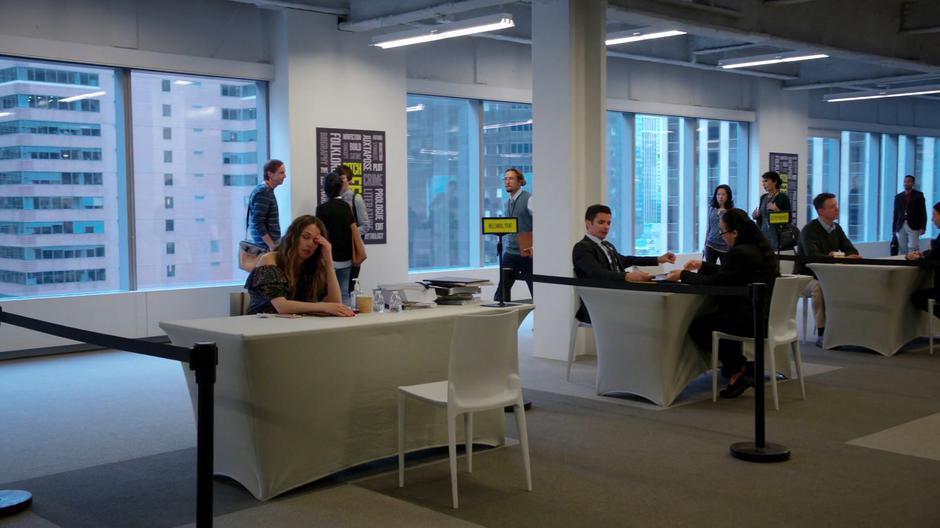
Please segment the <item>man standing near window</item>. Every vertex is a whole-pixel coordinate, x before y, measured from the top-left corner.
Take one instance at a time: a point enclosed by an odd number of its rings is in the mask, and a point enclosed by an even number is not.
[[[248,229],[248,240],[253,244],[273,252],[280,239],[279,212],[274,190],[278,186],[282,184],[286,178],[286,168],[283,162],[279,160],[273,159],[264,164],[264,181],[253,190],[249,198],[248,209],[249,224]]]
[[[898,240],[898,250],[901,255],[906,255],[915,251],[920,251],[919,241],[920,236],[924,234],[926,226],[926,212],[925,199],[923,193],[914,189],[915,177],[911,175],[906,175],[903,182],[904,191],[896,195],[894,202],[893,231],[896,235]]]
[[[504,250],[502,258],[503,266],[500,275],[500,285],[497,289],[494,299],[500,301],[500,292],[504,292],[505,301],[511,301],[511,291],[517,273],[533,274],[533,252],[532,241],[533,221],[532,194],[522,189],[526,182],[524,175],[521,171],[513,167],[505,171],[504,178],[504,186],[509,197],[504,213],[504,217],[514,217],[518,219],[518,233],[505,236]],[[530,294],[534,297],[533,292],[532,281],[526,280]]]

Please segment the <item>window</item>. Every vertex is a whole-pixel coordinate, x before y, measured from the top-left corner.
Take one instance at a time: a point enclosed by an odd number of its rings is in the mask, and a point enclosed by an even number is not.
[[[483,178],[481,194],[483,195],[483,212],[481,216],[505,216],[506,204],[509,198],[504,187],[504,172],[513,166],[523,172],[527,180],[526,190],[532,191],[534,179],[531,172],[532,160],[532,110],[529,104],[483,101],[483,123],[482,127],[483,149]],[[483,237],[483,257],[484,265],[498,265],[497,246],[496,236]]]
[[[877,134],[857,132],[842,132],[841,140],[842,175],[839,199],[842,212],[840,222],[848,237],[855,242],[864,242],[877,240],[878,215],[878,190],[880,138]]]
[[[176,276],[176,266],[175,264],[171,264],[166,266],[166,277],[168,278],[172,278]]]
[[[161,91],[164,92],[170,92],[171,90],[171,85],[170,80],[164,78],[161,82]]]
[[[215,253],[221,252],[220,251],[220,241],[218,240],[210,240],[210,252]]]
[[[223,186],[255,186],[257,182],[257,176],[254,174],[223,174]]]
[[[613,212],[614,225],[609,236],[613,244],[639,255],[659,255],[668,250],[683,252],[701,252],[707,227],[707,207],[718,184],[731,185],[736,206],[746,208],[748,201],[748,124],[741,122],[612,112],[608,112],[608,200]]]
[[[171,140],[172,138],[172,129],[168,127],[164,127],[162,130],[164,140]]]
[[[163,151],[163,159],[164,163],[172,163],[173,159],[173,152],[171,151]]]
[[[166,245],[166,253],[167,255],[171,255],[175,254],[175,243],[173,242],[167,242]]]
[[[838,138],[830,137],[811,137],[808,141],[808,179],[806,203],[807,207],[807,221],[815,219],[817,215],[813,202],[814,197],[823,192],[828,192],[838,195],[840,191],[840,142]]]
[[[244,273],[237,268],[236,242],[244,237],[245,208],[243,204],[252,190],[266,153],[261,151],[267,143],[260,131],[265,127],[257,118],[260,98],[255,97],[261,85],[253,81],[179,75],[173,75],[173,104],[182,110],[170,113],[167,108],[163,118],[150,119],[164,75],[134,71],[131,75],[131,102],[134,119],[134,176],[136,227],[138,239],[158,240],[164,244],[136,244],[137,281],[140,287],[153,288],[168,284],[184,284],[226,282],[243,279]],[[174,129],[172,152],[173,172],[159,163],[159,153],[164,150],[162,128]],[[175,258],[187,264],[170,274],[165,269],[160,250],[168,242],[175,242]],[[166,186],[172,186],[174,195],[183,197],[179,202],[159,191]],[[207,252],[213,245],[215,240],[220,251]],[[176,231],[175,219],[180,221],[180,231]],[[252,184],[242,186],[242,178]],[[221,262],[221,266],[212,266],[210,262]],[[239,175],[233,180],[227,174]],[[229,141],[233,137],[245,141]]]
[[[413,271],[440,268],[453,268],[479,265],[479,243],[474,253],[471,241],[478,242],[478,209],[472,206],[473,196],[478,196],[479,174],[478,120],[469,100],[436,97],[409,95],[407,99],[408,108],[421,108],[407,113],[408,153],[408,193],[409,269]],[[472,258],[472,252],[478,257]]]
[[[32,61],[0,57],[0,138],[0,232],[3,236],[0,258],[5,259],[0,274],[0,298],[121,289],[120,255],[123,244],[113,235],[119,232],[119,179],[124,177],[122,160],[116,154],[123,139],[123,123],[118,122],[115,96],[121,89],[114,69]],[[75,258],[98,258],[93,265],[76,264]],[[62,235],[80,245],[60,246]],[[39,270],[33,260],[47,260]]]

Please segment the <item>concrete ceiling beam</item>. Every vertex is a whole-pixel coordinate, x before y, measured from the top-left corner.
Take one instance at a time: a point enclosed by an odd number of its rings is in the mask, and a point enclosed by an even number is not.
[[[350,20],[339,24],[339,30],[354,32],[363,32],[414,23],[422,20],[463,13],[469,11],[514,3],[512,0],[463,0],[438,4],[420,9],[366,19],[356,20]]]

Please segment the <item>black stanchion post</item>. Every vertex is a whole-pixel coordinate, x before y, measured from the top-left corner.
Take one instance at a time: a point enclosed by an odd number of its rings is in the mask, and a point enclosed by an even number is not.
[[[214,422],[214,384],[216,380],[216,367],[218,363],[218,349],[216,343],[196,343],[193,347],[193,352],[189,367],[195,371],[197,390],[197,489],[196,528],[210,528],[213,522]]]
[[[735,443],[730,448],[732,456],[747,461],[764,463],[784,461],[790,459],[790,450],[784,446],[777,444],[767,444],[765,440],[764,368],[765,327],[766,323],[764,313],[767,285],[762,283],[756,283],[750,285],[754,323],[755,387],[755,441]]]
[[[29,492],[21,490],[0,490],[0,517],[10,516],[28,509],[32,501],[32,496]],[[2,316],[2,307],[0,307],[0,316]]]
[[[505,306],[505,280],[505,272],[503,268],[502,256],[503,252],[503,235],[499,233],[498,237],[497,248],[498,256],[499,278],[498,290],[499,300],[498,304],[501,308]]]

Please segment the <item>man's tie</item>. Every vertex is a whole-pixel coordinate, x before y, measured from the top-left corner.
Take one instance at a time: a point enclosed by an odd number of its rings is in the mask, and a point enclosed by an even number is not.
[[[607,253],[611,268],[612,271],[620,272],[622,271],[621,264],[616,251],[612,244],[605,240],[601,242]]]

